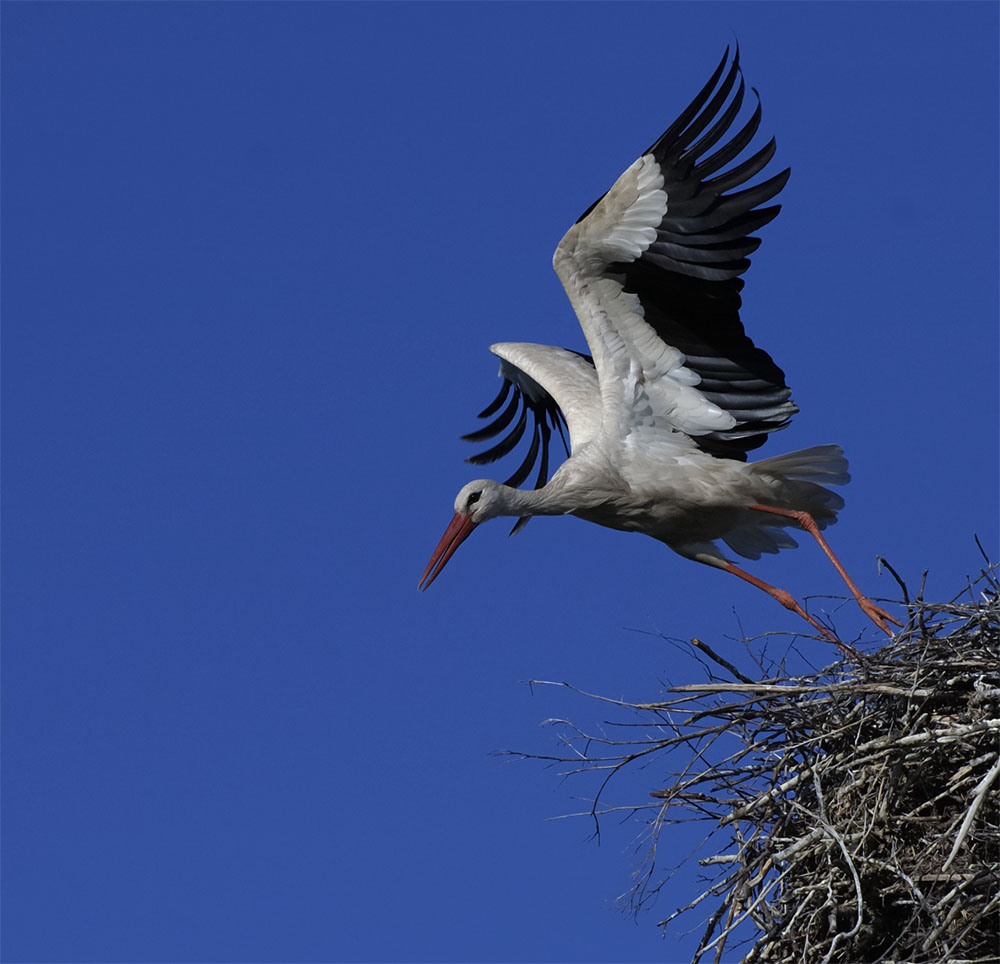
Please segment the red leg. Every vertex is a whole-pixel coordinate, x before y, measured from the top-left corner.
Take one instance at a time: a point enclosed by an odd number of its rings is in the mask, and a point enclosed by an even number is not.
[[[847,656],[856,655],[850,647],[845,646],[832,632],[807,613],[801,605],[787,592],[771,585],[728,562],[724,568],[728,572],[742,579],[767,593],[775,599],[784,607],[796,613],[808,622],[824,636],[836,645]]]
[[[886,622],[901,626],[902,624],[865,596],[852,580],[823,537],[815,520],[809,513],[802,511],[790,510],[759,504],[753,504],[749,508],[774,514],[793,519],[804,529],[813,536],[837,570],[864,613],[883,631],[892,638],[893,634]]]

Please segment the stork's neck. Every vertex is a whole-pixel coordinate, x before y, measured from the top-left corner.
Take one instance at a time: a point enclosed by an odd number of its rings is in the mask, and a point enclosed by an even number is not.
[[[576,501],[570,496],[562,479],[555,477],[540,489],[523,490],[504,485],[499,486],[497,503],[500,511],[496,514],[514,516],[545,515],[559,515],[568,513],[579,507]]]

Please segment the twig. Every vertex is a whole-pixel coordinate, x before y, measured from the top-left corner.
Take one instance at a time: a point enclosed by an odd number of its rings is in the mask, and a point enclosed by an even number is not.
[[[949,856],[942,866],[942,871],[947,872],[958,853],[975,819],[977,813],[983,802],[990,787],[1000,773],[1000,755],[993,766],[980,782],[974,791],[972,803],[967,811]]]

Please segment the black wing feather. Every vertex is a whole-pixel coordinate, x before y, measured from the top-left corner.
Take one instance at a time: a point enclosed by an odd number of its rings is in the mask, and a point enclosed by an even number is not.
[[[512,384],[509,380],[504,380],[500,391],[492,403],[479,413],[477,417],[481,418],[485,418],[489,417],[498,411],[512,388]]]
[[[507,407],[499,417],[483,429],[461,436],[464,440],[478,442],[496,437],[507,428],[517,415],[517,421],[507,435],[498,444],[465,460],[472,464],[481,465],[493,462],[510,453],[521,440],[526,430],[529,411],[533,419],[531,442],[521,463],[511,477],[503,484],[515,487],[521,486],[538,463],[539,469],[534,488],[540,488],[547,483],[553,427],[559,432],[567,457],[570,453],[563,431],[565,416],[552,397],[534,381],[530,380],[530,390],[516,383],[519,373],[515,366],[505,362],[501,369],[504,385],[497,399],[481,413],[479,417],[488,417],[496,412],[498,405],[513,391],[513,396]],[[581,356],[592,364],[591,356]]]
[[[715,153],[694,166],[691,172],[691,176],[697,179],[701,179],[715,172],[734,159],[751,141],[759,127],[762,116],[762,107],[758,99],[755,110],[743,128],[725,145]],[[738,111],[731,114],[727,111],[728,118],[727,129]],[[701,153],[696,147],[695,152]]]
[[[520,407],[520,391],[516,388],[513,396],[507,407],[493,423],[478,431],[462,436],[463,440],[477,442],[492,438],[498,435],[512,422]],[[490,405],[479,417],[488,417],[487,413],[492,414],[491,410],[494,406]],[[506,389],[510,389],[510,383],[507,383]],[[502,391],[501,398],[506,394]]]
[[[534,427],[531,444],[524,459],[518,468],[503,484],[512,487],[519,487],[528,477],[537,459],[540,442],[539,424],[536,420]]]
[[[512,431],[497,444],[485,452],[469,457],[466,461],[472,464],[488,464],[508,454],[519,442],[526,429],[528,407],[525,403],[521,408],[520,415]],[[517,393],[516,398],[522,394]]]

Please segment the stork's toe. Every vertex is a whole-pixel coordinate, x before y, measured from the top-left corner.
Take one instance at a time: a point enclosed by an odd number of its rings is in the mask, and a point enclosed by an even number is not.
[[[858,600],[859,605],[863,612],[884,632],[891,637],[895,636],[893,632],[889,627],[887,623],[891,623],[901,628],[903,624],[887,613],[883,608],[879,606],[867,597],[861,596]]]

